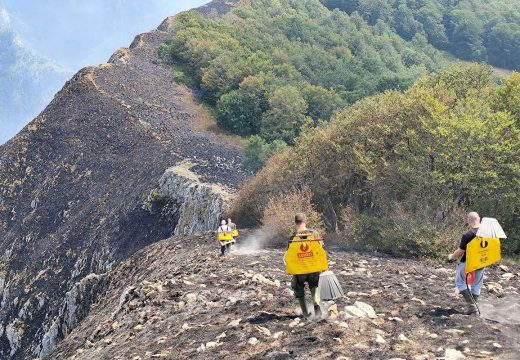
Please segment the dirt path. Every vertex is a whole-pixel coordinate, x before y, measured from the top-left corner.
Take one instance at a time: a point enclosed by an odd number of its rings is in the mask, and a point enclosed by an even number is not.
[[[461,352],[469,359],[519,359],[518,342],[520,323],[505,325],[479,317],[462,315],[463,301],[455,292],[453,282],[454,266],[347,252],[330,252],[331,266],[342,284],[346,297],[335,302],[323,303],[325,319],[318,321],[300,321],[296,314],[297,306],[289,286],[290,276],[286,275],[282,264],[283,250],[239,251],[224,258],[218,257],[215,241],[207,237],[171,238],[148,247],[110,273],[111,287],[104,299],[58,348],[54,356],[59,359],[145,359],[156,358],[179,359],[183,358],[208,359],[444,359],[446,354]],[[518,299],[520,270],[494,267],[487,272],[486,287],[482,295],[482,306],[491,318],[490,304],[496,304],[495,315],[500,313],[500,308],[518,315],[518,302],[513,303],[507,299]],[[357,301],[371,305],[377,314],[375,318],[346,317],[344,307]]]

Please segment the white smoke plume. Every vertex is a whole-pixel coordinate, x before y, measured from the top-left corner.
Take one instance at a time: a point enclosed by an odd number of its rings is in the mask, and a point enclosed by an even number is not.
[[[264,249],[268,244],[272,242],[273,234],[267,230],[261,228],[245,232],[243,239],[240,236],[237,241],[236,250],[233,252],[239,255],[251,254],[256,253]]]

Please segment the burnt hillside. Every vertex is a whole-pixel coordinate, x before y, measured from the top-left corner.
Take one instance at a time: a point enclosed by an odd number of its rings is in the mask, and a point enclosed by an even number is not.
[[[190,90],[171,81],[171,70],[159,61],[157,48],[169,38],[167,20],[159,29],[137,36],[129,49],[119,49],[105,65],[83,69],[68,82],[46,109],[19,134],[0,148],[0,322],[0,357],[21,359],[48,355],[57,342],[67,334],[85,314],[104,281],[101,274],[146,245],[173,235],[182,204],[173,202],[168,216],[161,216],[161,212],[143,211],[143,203],[169,167],[189,161],[191,178],[198,177],[197,182],[214,184],[221,189],[233,189],[243,181],[246,175],[241,169],[241,149],[214,134],[201,129],[198,124],[205,115]]]

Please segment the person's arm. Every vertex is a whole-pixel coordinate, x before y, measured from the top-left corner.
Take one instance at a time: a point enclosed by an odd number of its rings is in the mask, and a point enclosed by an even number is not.
[[[466,248],[469,242],[475,237],[475,233],[468,232],[462,236],[458,249],[448,256],[449,261],[457,260],[461,258],[464,254],[466,250]]]
[[[448,256],[448,258],[450,261],[455,260],[457,260],[462,257],[465,252],[466,251],[458,247],[458,249],[453,252],[453,253]]]

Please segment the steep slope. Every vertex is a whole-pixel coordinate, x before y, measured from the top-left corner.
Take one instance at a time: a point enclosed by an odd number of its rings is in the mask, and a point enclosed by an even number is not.
[[[511,306],[518,303],[519,269],[492,268],[487,271],[486,288],[481,296],[483,317],[461,315],[463,300],[453,291],[453,266],[361,254],[330,251],[332,266],[346,293],[345,298],[323,304],[326,320],[317,321],[299,321],[295,311],[296,305],[282,263],[283,252],[278,250],[251,250],[246,246],[225,258],[217,257],[217,242],[211,237],[175,237],[152,245],[136,254],[107,275],[107,292],[83,322],[61,343],[53,354],[55,359],[146,359],[155,358],[178,359],[403,359],[437,359],[461,350],[468,359],[517,359],[519,354],[520,319]],[[363,305],[358,301],[372,306],[375,312],[371,317],[356,317]],[[510,314],[508,324],[504,324],[498,313]]]
[[[19,36],[11,29],[9,13],[0,7],[0,144],[4,143],[19,130],[47,104],[64,83],[69,74],[64,68],[53,62],[43,58],[24,46]]]
[[[246,175],[241,169],[241,150],[215,135],[199,129],[198,122],[206,115],[188,89],[173,82],[168,68],[162,65],[157,55],[157,48],[170,37],[167,22],[157,30],[137,36],[129,49],[119,49],[107,63],[97,68],[85,68],[71,79],[43,112],[18,135],[0,148],[0,295],[2,299],[0,311],[0,357],[21,359],[48,355],[57,341],[65,336],[85,314],[104,281],[101,274],[142,247],[178,232],[190,232],[194,223],[205,220],[196,230],[205,230],[214,226],[230,191],[243,181]],[[66,316],[60,313],[61,306],[68,306]],[[186,205],[186,198],[200,203]],[[178,222],[182,222],[183,230],[176,230]]]

